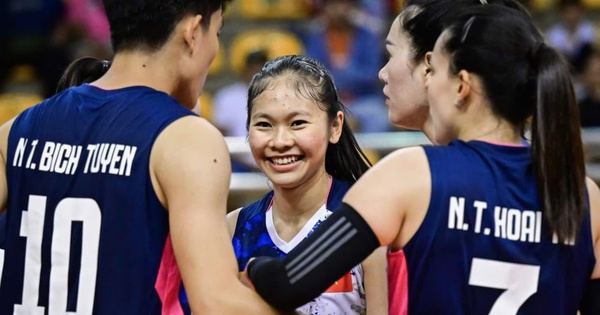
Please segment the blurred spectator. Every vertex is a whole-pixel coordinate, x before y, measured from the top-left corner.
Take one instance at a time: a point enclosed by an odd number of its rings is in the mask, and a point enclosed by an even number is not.
[[[581,84],[582,90],[579,102],[580,106],[581,127],[600,127],[600,51],[593,51],[585,61],[584,64],[584,68],[581,79]]]
[[[66,21],[76,36],[73,47],[73,59],[78,59],[87,55],[92,55],[101,59],[109,59],[111,54],[110,37],[110,29],[107,18],[104,11],[103,5],[101,0],[63,0],[66,7]]]
[[[239,75],[238,81],[219,90],[215,95],[213,103],[212,116],[212,121],[221,131],[225,136],[240,137],[247,137],[246,122],[246,114],[248,91],[249,84],[254,74],[258,72],[268,60],[267,52],[262,50],[258,50],[248,53],[245,59],[244,67]],[[236,159],[232,158],[233,168],[234,172],[246,171],[255,169],[256,165],[252,157],[248,155],[248,158],[240,159]]]
[[[42,83],[42,91],[31,91],[31,93],[40,93],[46,96],[53,94],[57,81],[69,61],[64,46],[55,44],[55,31],[59,28],[63,12],[63,5],[62,0],[1,0],[0,7],[0,85],[4,87],[14,66],[29,65],[35,69],[35,75]]]
[[[89,55],[108,60],[112,54],[110,47],[110,36],[108,22],[104,12],[101,0],[2,0],[0,4],[0,58],[0,86],[4,92],[10,92],[13,85],[11,73],[15,73],[24,66],[31,66],[33,70],[32,80],[40,83],[41,88],[29,91],[47,97],[54,94],[58,80],[63,72],[71,61],[80,57]]]
[[[585,57],[595,40],[595,29],[592,23],[584,18],[585,9],[581,0],[559,0],[560,21],[549,29],[546,35],[549,44],[553,46],[563,53],[573,67],[575,74],[580,74],[582,70]]]
[[[355,117],[358,123],[358,131],[365,132],[378,132],[391,130],[381,93],[381,86],[377,76],[383,62],[383,42],[377,33],[378,27],[371,23],[372,19],[364,18],[368,13],[360,7],[360,0],[328,0],[317,2],[319,16],[312,24],[304,35],[306,54],[311,57],[321,62],[331,71],[338,89],[341,99]]]

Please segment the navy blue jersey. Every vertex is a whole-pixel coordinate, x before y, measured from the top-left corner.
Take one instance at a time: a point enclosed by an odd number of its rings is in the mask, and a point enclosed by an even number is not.
[[[151,183],[149,168],[150,153],[156,138],[164,128],[179,118],[193,114],[166,94],[146,87],[133,87],[107,91],[87,84],[63,92],[27,110],[17,117],[10,131],[6,161],[8,200],[6,221],[4,273],[0,287],[0,314],[7,314],[114,314],[160,314],[163,283],[158,275],[173,268],[167,212],[157,198]]]
[[[239,213],[232,242],[240,271],[243,271],[247,263],[250,258],[263,256],[274,257],[283,257],[286,253],[276,246],[271,239],[268,232],[266,223],[266,214],[272,202],[273,196],[272,190],[257,201],[242,208]],[[350,184],[336,179],[333,179],[326,203],[326,209],[335,210],[341,203],[343,197],[350,187]]]
[[[550,233],[538,198],[536,181],[532,168],[530,148],[525,146],[503,146],[477,141],[465,142],[457,140],[446,146],[424,148],[428,159],[432,178],[431,199],[427,213],[419,229],[404,248],[408,272],[408,314],[486,314],[501,315],[528,314],[576,314],[585,284],[590,277],[595,263],[588,210],[576,240],[558,244]]]
[[[317,210],[295,237],[288,241],[282,240],[277,233],[273,220],[273,212],[271,206],[274,192],[269,192],[259,200],[243,208],[239,214],[232,242],[240,271],[245,268],[249,258],[262,256],[277,257],[283,257],[309,235],[332,213],[329,209],[335,210],[340,204],[343,197],[350,187],[348,183],[333,179],[325,204]],[[362,266],[358,265],[338,280],[322,294],[310,302],[296,309],[299,314],[315,315],[322,314],[341,315],[362,314],[366,313],[365,295]]]

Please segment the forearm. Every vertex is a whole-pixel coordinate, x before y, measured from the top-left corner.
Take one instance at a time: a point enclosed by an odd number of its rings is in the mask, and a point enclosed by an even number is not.
[[[387,247],[380,247],[362,263],[364,275],[364,284],[365,290],[367,315],[381,315],[389,313],[388,288],[387,273]]]
[[[258,258],[248,263],[248,275],[252,281],[258,293],[270,304],[280,310],[287,311],[292,310],[308,302],[318,296],[342,276],[363,260],[380,245],[374,233],[358,213],[348,205],[344,205],[336,211],[309,237],[301,243],[284,258]]]
[[[268,315],[283,314],[277,311],[265,302],[257,293],[246,287],[236,280],[231,280],[235,282],[222,288],[213,288],[212,292],[204,292],[203,296],[195,300],[200,303],[190,306],[193,314],[200,314],[215,315],[230,314],[243,315],[264,314]]]

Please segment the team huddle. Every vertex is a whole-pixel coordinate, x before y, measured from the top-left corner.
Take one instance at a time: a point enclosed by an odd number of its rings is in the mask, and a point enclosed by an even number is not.
[[[226,214],[231,172],[230,156],[221,132],[193,111],[219,47],[218,37],[228,0],[129,1],[103,0],[110,26],[114,58],[110,63],[89,58],[76,61],[63,74],[58,93],[0,127],[0,157],[5,166],[0,169],[0,259],[0,314],[394,314],[600,314],[600,189],[586,176],[577,105],[568,64],[544,39],[526,9],[515,0],[408,0],[392,24],[385,43],[389,58],[379,75],[391,124],[424,132],[433,145],[401,148],[373,165],[358,144],[348,122],[349,112],[341,101],[331,74],[321,63],[302,55],[282,56],[266,62],[249,84],[246,126],[249,146],[256,164],[268,179],[272,190],[254,202]]]

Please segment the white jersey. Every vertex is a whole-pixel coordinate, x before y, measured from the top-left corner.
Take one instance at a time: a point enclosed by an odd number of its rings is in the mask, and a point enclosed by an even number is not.
[[[307,315],[345,315],[366,314],[366,308],[365,293],[363,279],[363,271],[361,265],[357,265],[347,274],[337,281],[325,292],[312,301],[304,305],[297,309],[300,314]],[[274,245],[281,251],[287,254],[318,227],[332,212],[328,210],[324,204],[308,221],[296,236],[289,242],[283,241],[278,235],[273,222],[273,213],[269,207],[265,215],[266,227],[270,238]]]

